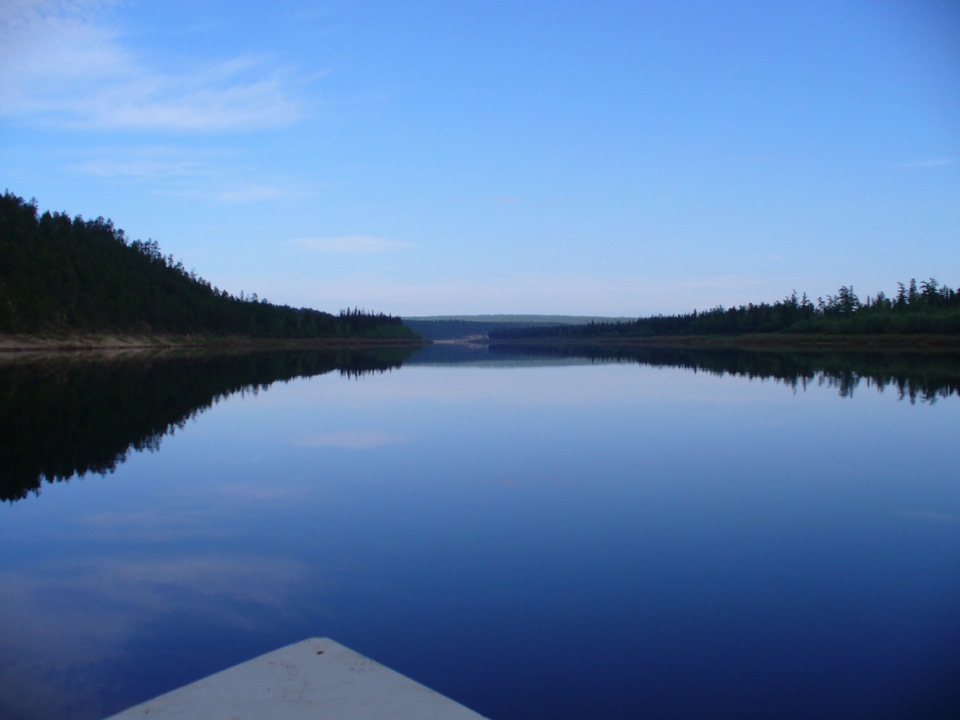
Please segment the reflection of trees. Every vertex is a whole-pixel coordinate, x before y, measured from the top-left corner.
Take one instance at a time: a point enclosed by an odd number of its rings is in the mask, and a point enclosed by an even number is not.
[[[0,499],[12,501],[26,497],[29,492],[39,492],[42,481],[66,480],[75,474],[112,472],[132,451],[157,450],[163,437],[185,427],[194,417],[235,392],[258,392],[274,382],[338,371],[352,377],[398,367],[411,350],[398,349],[356,352],[287,351],[220,354],[157,354],[113,359],[58,356],[36,361],[0,361],[0,437],[4,446],[0,461]]]
[[[108,359],[64,355],[33,361],[10,359],[0,362],[0,499],[13,501],[39,491],[42,481],[66,480],[76,474],[112,472],[133,451],[157,451],[163,437],[185,427],[192,418],[235,392],[258,392],[272,383],[338,371],[348,378],[399,367],[413,350],[399,348],[374,351],[286,351],[221,354],[157,354]],[[488,349],[493,358],[585,358],[595,362],[631,362],[658,367],[679,367],[698,372],[758,379],[772,378],[801,391],[811,384],[834,388],[842,397],[851,397],[860,386],[894,390],[901,398],[928,403],[960,393],[960,358],[955,354],[782,351],[753,352],[734,348],[693,348],[586,346],[569,347],[496,344]]]
[[[774,379],[797,389],[805,389],[810,383],[835,388],[842,397],[851,397],[861,384],[882,391],[891,388],[903,399],[933,403],[938,399],[960,394],[960,356],[954,353],[890,353],[835,351],[752,351],[733,348],[590,346],[548,346],[495,344],[490,346],[490,352],[503,356],[580,357],[596,361],[636,362],[640,364],[659,367],[677,367],[719,375],[731,375],[755,379]]]

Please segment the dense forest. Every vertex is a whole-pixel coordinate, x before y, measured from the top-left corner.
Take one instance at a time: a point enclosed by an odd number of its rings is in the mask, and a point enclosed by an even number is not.
[[[489,334],[490,339],[550,338],[627,338],[762,334],[887,335],[960,335],[960,293],[932,278],[919,283],[913,278],[908,284],[898,283],[898,292],[891,298],[880,292],[861,301],[852,287],[842,286],[837,293],[812,302],[805,293],[800,297],[795,290],[790,296],[771,304],[763,302],[728,308],[720,306],[706,311],[668,316],[658,315],[625,322],[600,322],[577,326],[567,325],[497,329]]]
[[[310,309],[275,305],[259,298],[256,293],[233,295],[212,285],[169,255],[165,256],[156,241],[131,240],[109,220],[73,218],[64,213],[38,212],[36,201],[27,202],[7,191],[0,199],[0,333],[50,334],[55,333],[131,333],[239,335],[261,338],[341,338],[346,337],[411,338],[416,336],[398,317],[358,310],[343,310],[337,315]]]

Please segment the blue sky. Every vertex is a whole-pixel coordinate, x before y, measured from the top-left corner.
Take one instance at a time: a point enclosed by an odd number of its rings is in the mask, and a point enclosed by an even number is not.
[[[334,311],[354,306],[397,314],[550,313],[634,316],[776,300],[796,289],[815,298],[850,283],[862,297],[917,276],[960,286],[960,4],[950,0],[649,2],[364,1],[334,2],[3,0],[0,17],[0,185],[46,209],[110,218],[133,238],[151,239],[213,283],[234,292],[256,292],[274,302]]]

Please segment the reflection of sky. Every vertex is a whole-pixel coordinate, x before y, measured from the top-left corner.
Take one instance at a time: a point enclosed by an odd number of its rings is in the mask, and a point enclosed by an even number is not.
[[[960,402],[913,407],[890,394],[861,393],[851,402],[820,386],[798,394],[783,385],[630,364],[511,369],[414,367],[354,380],[332,375],[274,385],[263,393],[227,399],[164,441],[159,452],[135,454],[114,473],[45,486],[40,495],[0,510],[0,711],[44,701],[32,716],[71,716],[71,702],[101,712],[147,696],[272,648],[311,635],[330,635],[490,715],[507,717],[532,692],[554,716],[591,707],[615,715],[642,698],[663,715],[670,686],[696,687],[702,697],[756,710],[751,674],[795,699],[823,692],[824,707],[850,701],[844,690],[918,671],[960,667],[952,641],[960,639],[955,607],[960,598],[960,500],[952,453]],[[568,663],[574,646],[583,662]]]
[[[306,436],[299,440],[294,444],[305,447],[337,447],[358,450],[385,446],[408,441],[410,439],[404,436],[372,431],[343,431],[339,432],[318,433]]]
[[[0,574],[0,604],[4,610],[0,630],[0,697],[11,714],[31,708],[38,717],[67,717],[73,709],[71,696],[79,688],[91,688],[85,703],[93,705],[92,718],[105,714],[93,689],[123,679],[108,676],[110,661],[124,661],[126,645],[157,619],[189,610],[190,615],[243,634],[262,630],[262,613],[251,612],[248,608],[270,608],[274,613],[282,611],[284,599],[304,571],[298,562],[284,558],[229,553],[204,555],[183,552],[159,557],[72,557],[32,561],[28,567],[9,568]]]

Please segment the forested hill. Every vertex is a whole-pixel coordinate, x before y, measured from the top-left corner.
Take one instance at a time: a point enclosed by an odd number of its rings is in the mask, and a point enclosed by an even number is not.
[[[796,292],[780,301],[745,305],[729,308],[717,307],[707,311],[668,316],[657,315],[626,322],[601,322],[578,326],[564,325],[502,329],[490,332],[490,339],[509,340],[543,338],[593,338],[616,339],[691,336],[732,336],[753,334],[828,335],[864,336],[869,335],[960,335],[960,293],[931,278],[921,282],[898,283],[898,292],[890,298],[881,292],[861,300],[852,287],[842,286],[837,293],[813,302],[806,295],[798,296]]]
[[[216,287],[170,256],[163,256],[156,241],[131,241],[107,219],[86,220],[61,213],[38,213],[36,202],[27,202],[7,191],[0,199],[0,333],[130,333],[240,335],[261,338],[342,338],[349,337],[410,338],[416,335],[402,324],[402,318],[356,310],[342,311],[337,315],[310,309],[273,305],[255,295],[238,297]]]

